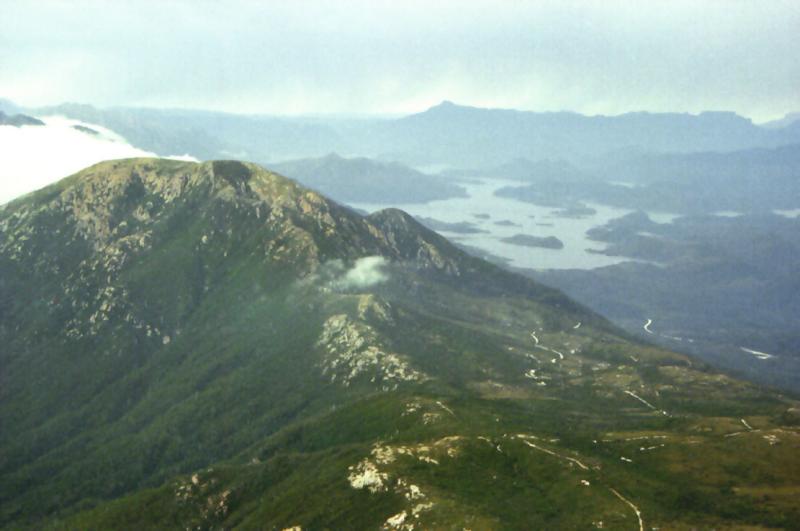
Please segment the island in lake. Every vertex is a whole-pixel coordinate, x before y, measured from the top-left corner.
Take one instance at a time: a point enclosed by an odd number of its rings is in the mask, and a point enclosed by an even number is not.
[[[500,241],[511,244],[532,247],[538,247],[550,249],[563,249],[564,245],[561,240],[554,236],[542,237],[524,234],[516,234],[509,237],[501,238]]]
[[[579,219],[597,214],[597,210],[583,204],[576,204],[553,212],[553,215],[557,217],[564,218]]]
[[[519,227],[520,225],[509,220],[502,220],[500,221],[496,221],[494,224],[498,226],[512,227],[513,226]]]
[[[76,130],[87,134],[94,135],[99,135],[99,132],[92,128],[81,125],[73,125],[72,128]]]
[[[462,234],[470,234],[485,233],[486,231],[479,228],[474,224],[466,221],[458,222],[447,222],[428,217],[420,216],[416,216],[417,221],[432,230],[437,231],[443,231]]]

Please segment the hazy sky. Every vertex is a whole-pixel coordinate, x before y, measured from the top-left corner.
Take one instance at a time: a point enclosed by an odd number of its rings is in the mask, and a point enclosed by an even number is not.
[[[614,114],[635,110],[668,111],[734,110],[757,121],[779,117],[790,111],[800,111],[800,4],[797,0],[651,1],[413,1],[225,1],[86,1],[0,0],[0,95],[28,106],[71,101],[97,104],[187,107],[266,113],[405,113],[418,111],[446,99],[465,104],[539,110],[571,110],[593,114]]]

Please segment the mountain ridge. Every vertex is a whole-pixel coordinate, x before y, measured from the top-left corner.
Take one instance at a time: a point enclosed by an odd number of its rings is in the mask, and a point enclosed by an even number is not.
[[[349,203],[418,203],[466,196],[462,187],[435,176],[428,175],[396,162],[383,162],[362,157],[346,158],[332,152],[324,157],[280,162],[268,166],[338,201]]]
[[[7,115],[2,111],[0,109],[0,126],[11,126],[15,127],[30,126],[43,126],[44,122],[36,118],[23,114],[19,113]]]
[[[237,115],[223,112],[129,108],[98,109],[90,106],[73,104],[32,109],[40,114],[56,113],[108,127],[122,135],[139,148],[159,154],[186,153],[201,159],[244,158],[266,162],[324,156],[332,151],[401,162],[412,166],[444,164],[457,168],[491,167],[521,157],[539,160],[544,152],[550,158],[564,158],[576,163],[581,157],[594,157],[632,148],[652,152],[732,151],[757,147],[771,147],[800,142],[800,133],[796,127],[763,128],[732,112],[676,113],[629,113],[611,116],[590,116],[568,112],[539,113],[532,111],[485,109],[451,104],[395,119],[360,118],[352,119]]]

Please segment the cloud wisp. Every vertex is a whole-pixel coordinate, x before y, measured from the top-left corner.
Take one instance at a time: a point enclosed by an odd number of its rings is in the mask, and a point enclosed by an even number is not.
[[[320,289],[324,291],[334,291],[341,292],[354,291],[366,289],[388,281],[390,276],[386,269],[390,262],[385,257],[375,255],[363,257],[356,259],[351,266],[347,266],[343,260],[336,259],[325,262],[315,272],[298,282],[298,287]]]
[[[344,274],[333,280],[331,284],[334,289],[341,290],[364,289],[387,281],[389,276],[384,269],[388,262],[383,256],[369,256],[357,259],[351,269],[347,270]]]

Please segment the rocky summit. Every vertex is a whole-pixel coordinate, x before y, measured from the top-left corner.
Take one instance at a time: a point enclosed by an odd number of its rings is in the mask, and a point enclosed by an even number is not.
[[[41,529],[723,529],[795,528],[800,520],[800,402],[718,373],[690,358],[635,341],[562,294],[466,254],[401,211],[389,209],[365,217],[258,165],[229,161],[196,163],[151,159],[104,162],[0,208],[0,527]]]

